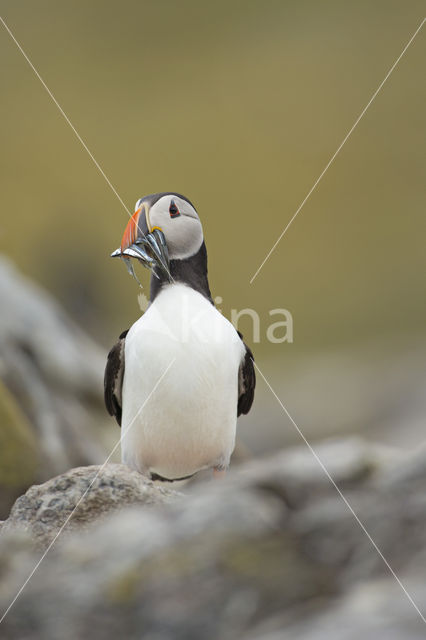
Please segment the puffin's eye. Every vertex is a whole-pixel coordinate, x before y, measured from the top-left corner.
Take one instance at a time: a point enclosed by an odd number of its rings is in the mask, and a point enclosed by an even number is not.
[[[180,214],[179,210],[174,201],[175,200],[171,200],[169,211],[170,217],[173,218],[180,216]]]

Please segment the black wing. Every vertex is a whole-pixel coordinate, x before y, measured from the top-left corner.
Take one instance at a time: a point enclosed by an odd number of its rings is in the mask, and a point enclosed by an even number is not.
[[[237,415],[246,414],[250,411],[253,401],[256,382],[254,363],[254,358],[251,349],[244,343],[242,334],[239,331],[238,333],[246,349],[244,358],[240,366],[239,373],[239,390]]]
[[[118,342],[113,346],[108,355],[104,378],[104,396],[106,408],[110,415],[115,417],[117,422],[121,427],[122,405],[122,387],[125,363],[124,354],[125,339],[128,331],[124,331],[119,337]]]

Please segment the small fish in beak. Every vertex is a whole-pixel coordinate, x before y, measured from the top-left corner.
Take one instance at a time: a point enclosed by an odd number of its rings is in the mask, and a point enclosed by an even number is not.
[[[148,211],[146,203],[142,203],[129,220],[123,235],[120,247],[110,255],[113,257],[119,257],[123,259],[130,274],[138,281],[131,262],[131,258],[135,258],[145,267],[149,269],[158,277],[158,272],[163,272],[171,282],[169,255],[165,237],[161,229],[157,228],[153,230],[149,229],[148,216]]]

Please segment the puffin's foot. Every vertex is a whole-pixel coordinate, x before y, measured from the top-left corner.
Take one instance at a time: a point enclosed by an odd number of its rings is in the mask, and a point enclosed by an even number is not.
[[[214,479],[223,479],[226,473],[226,469],[216,467],[216,468],[213,469],[213,475]]]

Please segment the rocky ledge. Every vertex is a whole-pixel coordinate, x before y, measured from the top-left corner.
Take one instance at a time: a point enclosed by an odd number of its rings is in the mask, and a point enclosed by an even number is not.
[[[29,490],[15,504],[0,536],[0,604],[4,612],[76,505],[76,511],[1,623],[2,636],[12,639],[72,640],[76,638],[182,640],[218,639],[278,640],[284,637],[307,640],[333,640],[402,638],[412,640],[425,637],[425,624],[415,607],[426,613],[425,565],[426,561],[426,451],[405,455],[352,438],[319,444],[315,452],[343,494],[344,500],[310,451],[303,447],[282,452],[270,458],[246,463],[220,481],[210,481],[183,488],[184,496],[173,490],[158,486],[120,465],[77,468]],[[394,578],[383,558],[389,563],[401,583]]]
[[[108,464],[104,466],[91,466],[75,468],[40,485],[34,485],[22,496],[16,500],[8,519],[3,525],[2,533],[17,531],[28,533],[37,548],[44,549],[49,545],[62,528],[64,537],[75,531],[81,532],[89,528],[91,524],[102,519],[126,506],[137,505],[162,504],[179,494],[163,486],[157,486],[136,472],[121,464]]]

